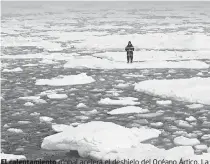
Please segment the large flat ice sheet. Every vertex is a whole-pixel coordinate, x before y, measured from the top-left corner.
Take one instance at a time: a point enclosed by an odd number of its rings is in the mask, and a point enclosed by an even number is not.
[[[149,94],[162,96],[163,97],[172,98],[180,100],[210,105],[210,78],[202,78],[196,77],[198,78],[183,79],[163,80],[149,80],[137,83],[135,86],[135,90],[142,92],[145,92]]]

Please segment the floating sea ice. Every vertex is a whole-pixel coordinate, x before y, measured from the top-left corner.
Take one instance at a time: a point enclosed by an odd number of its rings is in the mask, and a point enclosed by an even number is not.
[[[7,128],[11,127],[7,124],[6,124],[2,127]]]
[[[146,113],[138,114],[137,116],[141,118],[151,118],[160,116],[164,114],[164,111],[160,110],[161,111],[158,111],[154,113]]]
[[[200,72],[196,75],[201,76],[203,76],[203,74],[204,73]]]
[[[6,154],[2,153],[1,154],[1,159],[6,159],[8,161],[21,160],[26,160],[26,157],[22,155]]]
[[[195,149],[202,150],[207,150],[208,149],[207,145],[195,145]]]
[[[130,86],[130,84],[125,84],[121,83],[117,85],[116,84],[116,88],[125,88]]]
[[[27,102],[23,105],[26,106],[34,106],[34,104],[30,102]]]
[[[127,98],[125,97],[121,98],[123,97],[120,97],[119,100],[114,100],[109,98],[101,99],[99,102],[99,104],[114,105],[138,105],[141,103],[139,102],[134,102],[139,99],[128,97]]]
[[[42,116],[38,119],[40,119],[40,122],[52,123],[50,122],[53,121],[53,118],[45,116]]]
[[[19,97],[18,99],[26,100],[30,101],[34,101],[32,102],[39,104],[46,103],[46,101],[42,99],[40,99],[40,96],[29,96],[27,97]]]
[[[160,101],[156,101],[157,104],[162,105],[168,105],[172,104],[172,101],[170,100],[164,100]]]
[[[55,93],[53,94],[49,94],[46,96],[50,99],[65,99],[69,97],[65,94],[59,94]]]
[[[22,133],[24,132],[20,129],[12,128],[7,129],[8,132],[17,133]]]
[[[87,106],[83,103],[79,103],[77,106],[77,108],[86,108]]]
[[[187,107],[191,109],[202,108],[205,106],[201,104],[192,104],[190,105],[186,105]]]
[[[198,139],[194,138],[188,138],[181,136],[174,138],[174,143],[177,145],[190,146],[199,145],[200,143],[200,141]]]
[[[75,118],[83,120],[86,120],[90,118],[87,116],[75,116]]]
[[[182,120],[176,120],[175,122],[177,126],[181,127],[182,128],[193,128],[193,126],[186,121]]]
[[[139,128],[131,128],[131,129],[120,126],[110,122],[93,121],[88,123],[82,124],[75,128],[70,128],[60,133],[45,137],[41,146],[43,149],[52,150],[67,150],[65,151],[73,150],[77,150],[81,157],[92,157],[94,153],[98,153],[102,155],[106,155],[107,153],[114,152],[121,150],[135,147],[141,142],[149,139],[158,137],[161,132],[158,130],[143,127]]]
[[[160,95],[158,96],[173,98],[179,100],[192,102],[210,105],[210,99],[209,95],[210,91],[210,78],[206,78],[194,77],[196,78],[185,79],[181,79],[161,80],[148,80],[135,84],[135,90],[142,92],[143,92],[154,95]]]
[[[207,150],[208,153],[210,153],[210,146]]]
[[[198,120],[194,117],[192,116],[191,116],[190,116],[184,120],[191,122]]]
[[[206,134],[201,137],[202,140],[206,140],[210,139],[210,134]]]
[[[83,123],[74,122],[76,123],[73,123],[69,124],[74,127],[78,126],[79,125]]]
[[[151,127],[158,128],[162,127],[164,124],[161,122],[155,122],[157,123],[152,123],[151,124],[150,123]]]
[[[19,124],[28,124],[32,122],[29,121],[18,121]]]
[[[74,75],[64,76],[60,76],[55,78],[49,79],[40,79],[36,81],[36,85],[41,85],[58,86],[62,86],[73,85],[84,84],[91,83],[95,81],[92,77],[86,75],[86,73],[80,73],[82,74]]]
[[[52,124],[52,129],[56,132],[61,132],[65,130],[65,129],[71,127],[69,125],[61,124]]]
[[[22,66],[26,67],[34,67],[39,65],[37,64],[27,64]]]
[[[45,64],[55,64],[59,63],[50,59],[42,59],[44,60],[40,61],[40,63]]]
[[[19,66],[18,68],[10,69],[5,69],[1,72],[22,72],[23,71]]]
[[[34,112],[29,115],[34,116],[39,116],[40,114],[41,113]]]
[[[112,115],[123,114],[138,113],[146,113],[150,111],[148,109],[144,109],[140,107],[134,106],[125,106],[127,107],[118,108],[108,112],[107,113]]]

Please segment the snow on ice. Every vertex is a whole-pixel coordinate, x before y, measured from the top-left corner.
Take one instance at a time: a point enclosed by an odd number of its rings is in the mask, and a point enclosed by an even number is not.
[[[36,85],[41,85],[58,86],[64,86],[71,85],[84,84],[91,83],[95,81],[92,77],[86,75],[86,73],[83,73],[76,75],[60,76],[56,78],[48,79],[40,79],[36,81]]]
[[[8,161],[21,160],[26,160],[26,157],[24,155],[20,155],[8,154],[1,153],[1,159],[6,159]]]
[[[113,110],[109,112],[106,112],[111,115],[123,114],[138,113],[146,113],[150,111],[148,109],[144,109],[140,107],[134,106],[125,106],[127,107],[118,108]]]
[[[210,91],[210,78],[201,78],[197,77],[199,78],[182,79],[164,80],[149,80],[137,83],[135,86],[135,90],[144,92],[149,94],[162,96],[163,97],[174,98],[179,100],[192,102],[210,105],[210,99],[209,95]]]
[[[141,102],[136,102],[138,99],[131,97],[119,97],[118,100],[115,100],[108,98],[101,99],[99,102],[99,104],[114,105],[139,105],[140,103]]]
[[[159,130],[151,129],[143,127],[137,128],[126,128],[116,124],[109,122],[93,121],[88,123],[82,124],[75,128],[71,126],[65,129],[61,132],[44,138],[41,147],[48,150],[62,150],[66,151],[73,150],[77,150],[81,157],[87,157],[100,160],[113,160],[134,159],[138,160],[149,159],[156,159],[160,160],[165,159],[175,160],[186,159],[202,159],[208,160],[210,156],[210,153],[205,153],[202,155],[195,155],[192,146],[179,146],[168,150],[158,148],[150,144],[146,144],[140,143],[149,139],[158,137],[161,132]],[[196,145],[192,142],[187,142],[191,145]],[[182,143],[184,141],[179,141]]]

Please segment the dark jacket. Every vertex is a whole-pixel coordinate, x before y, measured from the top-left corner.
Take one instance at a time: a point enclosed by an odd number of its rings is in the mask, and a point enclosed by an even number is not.
[[[125,48],[125,51],[127,51],[127,55],[130,54],[134,55],[133,54],[134,48],[132,44],[129,44],[131,45],[127,45]]]

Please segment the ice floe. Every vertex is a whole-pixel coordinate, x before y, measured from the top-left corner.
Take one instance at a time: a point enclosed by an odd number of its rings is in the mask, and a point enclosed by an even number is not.
[[[27,102],[23,105],[26,106],[34,106],[34,104],[30,102]]]
[[[37,112],[34,112],[29,115],[34,116],[39,116],[41,114]]]
[[[61,132],[65,130],[65,129],[71,127],[69,125],[61,124],[52,124],[52,129],[56,132]]]
[[[172,104],[172,101],[170,100],[163,100],[159,101],[156,101],[157,104],[162,105],[168,105]]]
[[[198,120],[195,118],[196,117],[190,116],[185,119],[185,120],[189,122],[192,122]]]
[[[77,106],[77,108],[86,108],[87,106],[83,103],[79,103]]]
[[[208,146],[206,145],[195,145],[195,149],[202,150],[207,150],[208,148]]]
[[[171,61],[153,61],[139,62],[135,62],[131,64],[126,63],[126,61],[122,62],[115,61],[111,61],[105,58],[106,59],[101,59],[90,56],[81,56],[83,57],[73,59],[68,61],[64,66],[64,68],[83,68],[102,69],[135,69],[154,68],[189,68],[200,69],[209,68],[209,65],[204,62],[192,60],[188,61],[175,61],[177,62]]]
[[[10,128],[6,130],[9,132],[16,133],[23,133],[23,130],[15,128]]]
[[[137,128],[127,128],[108,122],[94,121],[92,122],[86,123],[74,128],[70,126],[66,128],[61,132],[44,138],[41,147],[48,150],[62,150],[66,151],[73,150],[77,150],[81,157],[87,157],[92,159],[103,160],[123,160],[127,159],[131,160],[147,160],[151,159],[162,160],[175,160],[180,161],[180,159],[209,159],[210,154],[206,153],[202,155],[195,155],[192,146],[180,146],[167,150],[158,148],[150,144],[139,143],[149,139],[158,137],[161,132],[157,130],[143,127]],[[192,145],[192,142],[189,144]]]
[[[95,81],[92,77],[86,75],[86,73],[83,73],[76,75],[60,76],[56,78],[48,79],[40,79],[36,81],[36,85],[41,85],[58,86],[64,86],[71,85],[84,84],[91,83]]]
[[[10,69],[5,69],[1,72],[22,72],[23,71],[19,66],[18,68]]]
[[[130,97],[119,97],[118,100],[115,100],[108,98],[101,99],[99,102],[99,104],[114,105],[139,105],[140,103],[141,102],[136,102],[138,99]]]
[[[18,121],[19,124],[30,124],[32,122],[28,121]]]
[[[174,143],[177,145],[190,146],[199,145],[200,143],[200,141],[196,138],[188,138],[181,136],[174,138]]]
[[[41,104],[48,103],[46,101],[40,98],[40,96],[29,96],[27,97],[19,97],[18,99],[24,100],[33,101],[34,103]],[[31,105],[32,105],[32,104],[31,103]]]
[[[187,107],[191,109],[202,108],[205,106],[201,104],[192,104],[190,105],[186,105]]]
[[[49,94],[46,96],[50,99],[65,99],[69,97],[65,94],[59,94],[55,93],[53,94]]]
[[[40,119],[40,122],[52,123],[50,122],[54,120],[54,119],[50,117],[44,116],[42,116],[38,119]]]
[[[125,106],[127,107],[118,108],[113,110],[109,112],[106,112],[111,115],[123,114],[138,113],[146,113],[150,111],[148,109],[144,109],[140,107],[134,106]]]
[[[141,142],[149,139],[158,137],[161,132],[158,130],[146,128],[142,127],[138,129],[136,128],[129,129],[116,124],[109,122],[93,121],[88,123],[79,125],[75,128],[70,127],[64,130],[63,132],[44,138],[43,142],[41,146],[43,149],[54,150],[77,150],[82,157],[87,157],[93,153],[97,152],[105,154],[109,152],[117,151],[118,149],[129,148],[137,146]]]
[[[8,161],[23,160],[26,160],[26,157],[24,155],[20,155],[8,154],[1,153],[1,159],[6,159]]]
[[[148,94],[157,95],[164,97],[168,97],[173,98],[184,101],[188,101],[198,103],[206,104],[210,105],[210,99],[209,95],[210,91],[210,78],[192,78],[188,79],[183,79],[163,80],[149,80],[137,83],[135,86],[135,90],[148,93]]]

